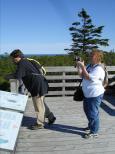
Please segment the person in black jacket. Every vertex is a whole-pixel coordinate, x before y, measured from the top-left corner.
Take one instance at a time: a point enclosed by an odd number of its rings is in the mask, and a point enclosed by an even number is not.
[[[44,128],[45,117],[46,118],[48,118],[48,124],[53,124],[55,122],[56,118],[44,101],[45,96],[48,92],[48,83],[45,77],[39,73],[39,71],[34,67],[30,61],[26,59],[21,51],[22,50],[17,49],[13,51],[12,51],[10,55],[10,56],[15,64],[17,65],[17,67],[16,72],[11,76],[19,80],[22,80],[24,84],[27,89],[31,94],[33,102],[37,117],[37,122],[36,124],[31,126],[31,129],[37,129]]]

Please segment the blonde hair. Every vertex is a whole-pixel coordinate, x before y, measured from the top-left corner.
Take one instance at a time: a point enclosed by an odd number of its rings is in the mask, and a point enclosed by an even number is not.
[[[103,60],[103,54],[101,50],[97,49],[93,49],[91,53],[91,54],[96,56],[98,62],[102,62]]]

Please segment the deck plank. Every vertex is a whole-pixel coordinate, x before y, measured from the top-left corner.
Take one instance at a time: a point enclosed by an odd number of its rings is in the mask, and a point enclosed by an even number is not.
[[[50,108],[54,113],[57,118],[55,124],[50,127],[48,126],[47,125],[45,129],[39,130],[30,130],[29,131],[28,126],[35,122],[36,118],[31,98],[29,98],[24,116],[23,121],[17,142],[17,145],[15,154],[77,154],[75,153],[82,154],[111,154],[115,153],[115,98],[111,96],[107,96],[103,102],[101,107],[100,110],[100,117],[101,123],[100,127],[99,138],[95,139],[89,139],[87,140],[82,137],[83,133],[84,133],[82,129],[83,128],[87,126],[87,120],[83,111],[83,109],[82,102],[76,102],[72,100],[72,97],[47,97],[46,100]]]

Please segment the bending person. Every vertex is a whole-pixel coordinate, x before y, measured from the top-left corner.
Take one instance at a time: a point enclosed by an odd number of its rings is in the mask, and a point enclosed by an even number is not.
[[[23,53],[18,49],[11,52],[10,57],[11,57],[13,61],[17,66],[16,72],[13,74],[11,75],[15,78],[19,80],[22,80],[25,86],[30,93],[32,97],[33,102],[37,117],[37,122],[36,124],[31,126],[31,129],[37,129],[44,128],[45,120],[45,118],[48,118],[48,124],[53,124],[55,122],[56,118],[52,112],[50,111],[49,107],[45,104],[44,100],[45,96],[48,92],[48,83],[44,76],[39,73],[37,69],[33,66],[31,62],[25,58],[24,57]]]

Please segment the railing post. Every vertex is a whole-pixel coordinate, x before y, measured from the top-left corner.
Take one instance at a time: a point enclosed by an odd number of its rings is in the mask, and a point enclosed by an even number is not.
[[[67,73],[63,72],[63,77],[62,84],[63,82],[62,93],[63,93],[62,96],[65,96],[65,76],[66,74]]]
[[[10,79],[10,91],[16,93],[18,93],[19,81],[16,79]]]

